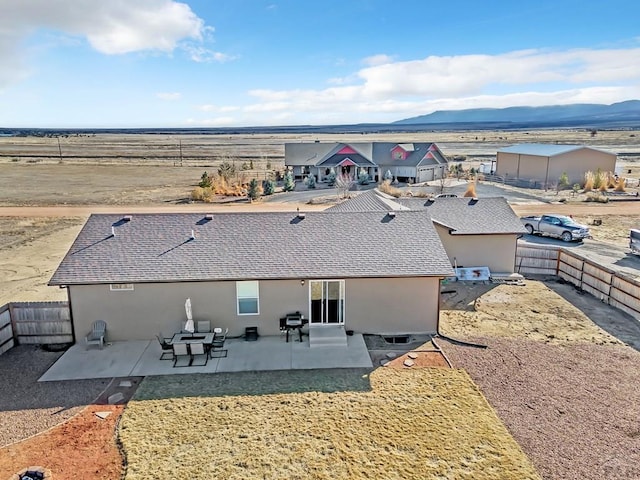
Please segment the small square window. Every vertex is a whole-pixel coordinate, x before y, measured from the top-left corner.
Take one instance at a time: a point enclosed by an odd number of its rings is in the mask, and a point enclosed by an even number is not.
[[[110,284],[110,290],[113,291],[133,291],[134,289],[134,284],[121,283],[119,284]]]

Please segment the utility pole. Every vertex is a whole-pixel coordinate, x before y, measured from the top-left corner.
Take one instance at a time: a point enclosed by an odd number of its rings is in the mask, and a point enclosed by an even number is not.
[[[57,136],[57,140],[58,144],[59,154],[60,162],[62,163],[63,160],[61,148],[60,138],[61,137]]]
[[[182,144],[181,139],[179,139],[179,143],[180,161],[180,166],[183,166],[183,159]]]

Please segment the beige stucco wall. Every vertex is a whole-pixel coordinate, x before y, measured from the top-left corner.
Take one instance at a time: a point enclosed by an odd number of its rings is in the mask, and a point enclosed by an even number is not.
[[[367,279],[347,280],[345,286],[346,301],[345,310],[345,327],[361,333],[406,333],[435,332],[437,327],[439,287],[439,279],[427,277],[421,278]]]
[[[246,326],[258,326],[260,335],[279,335],[279,318],[290,312],[299,311],[309,318],[309,280],[302,286],[300,280],[259,281],[259,315],[237,315],[235,282],[189,282],[158,284],[136,284],[133,291],[110,291],[109,285],[69,286],[76,340],[82,340],[95,320],[102,319],[108,323],[108,339],[112,341],[136,339],[150,339],[161,330],[166,337],[180,330],[186,319],[184,305],[186,298],[191,298],[194,320],[210,320],[215,327],[229,328],[229,335],[242,335]],[[346,279],[345,284],[345,327],[357,332],[390,333],[435,331],[438,306],[439,280],[431,278],[412,278],[408,279]]]
[[[517,241],[517,235],[513,234],[495,235],[451,235],[448,229],[435,223],[436,230],[440,237],[452,265],[456,264],[460,267],[472,267],[487,266],[492,273],[514,273]]]
[[[583,184],[585,172],[590,171],[615,172],[616,154],[583,148],[549,158],[543,156],[525,155],[511,153],[497,152],[496,173],[499,175],[526,180],[537,180],[543,188],[547,179],[547,188],[553,188],[562,174],[567,173],[569,184],[578,183]]]

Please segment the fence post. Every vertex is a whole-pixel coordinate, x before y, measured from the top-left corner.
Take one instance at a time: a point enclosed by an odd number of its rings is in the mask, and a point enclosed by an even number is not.
[[[15,318],[15,314],[14,309],[13,302],[9,302],[8,305],[9,316],[11,325],[13,339],[14,341],[14,345],[19,345],[19,341],[17,333],[17,324]]]

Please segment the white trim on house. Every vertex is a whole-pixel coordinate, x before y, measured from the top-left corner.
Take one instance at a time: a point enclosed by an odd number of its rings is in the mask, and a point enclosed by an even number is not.
[[[324,279],[322,280],[309,280],[309,323],[315,326],[336,325],[345,325],[346,308],[345,281],[344,279]],[[328,285],[330,283],[334,283],[338,282],[339,286],[338,299],[338,322],[331,322],[327,319],[329,312],[329,307],[326,296]],[[313,285],[318,283],[322,285],[321,297],[322,306],[320,319],[314,319],[314,311],[312,303],[312,289]]]

